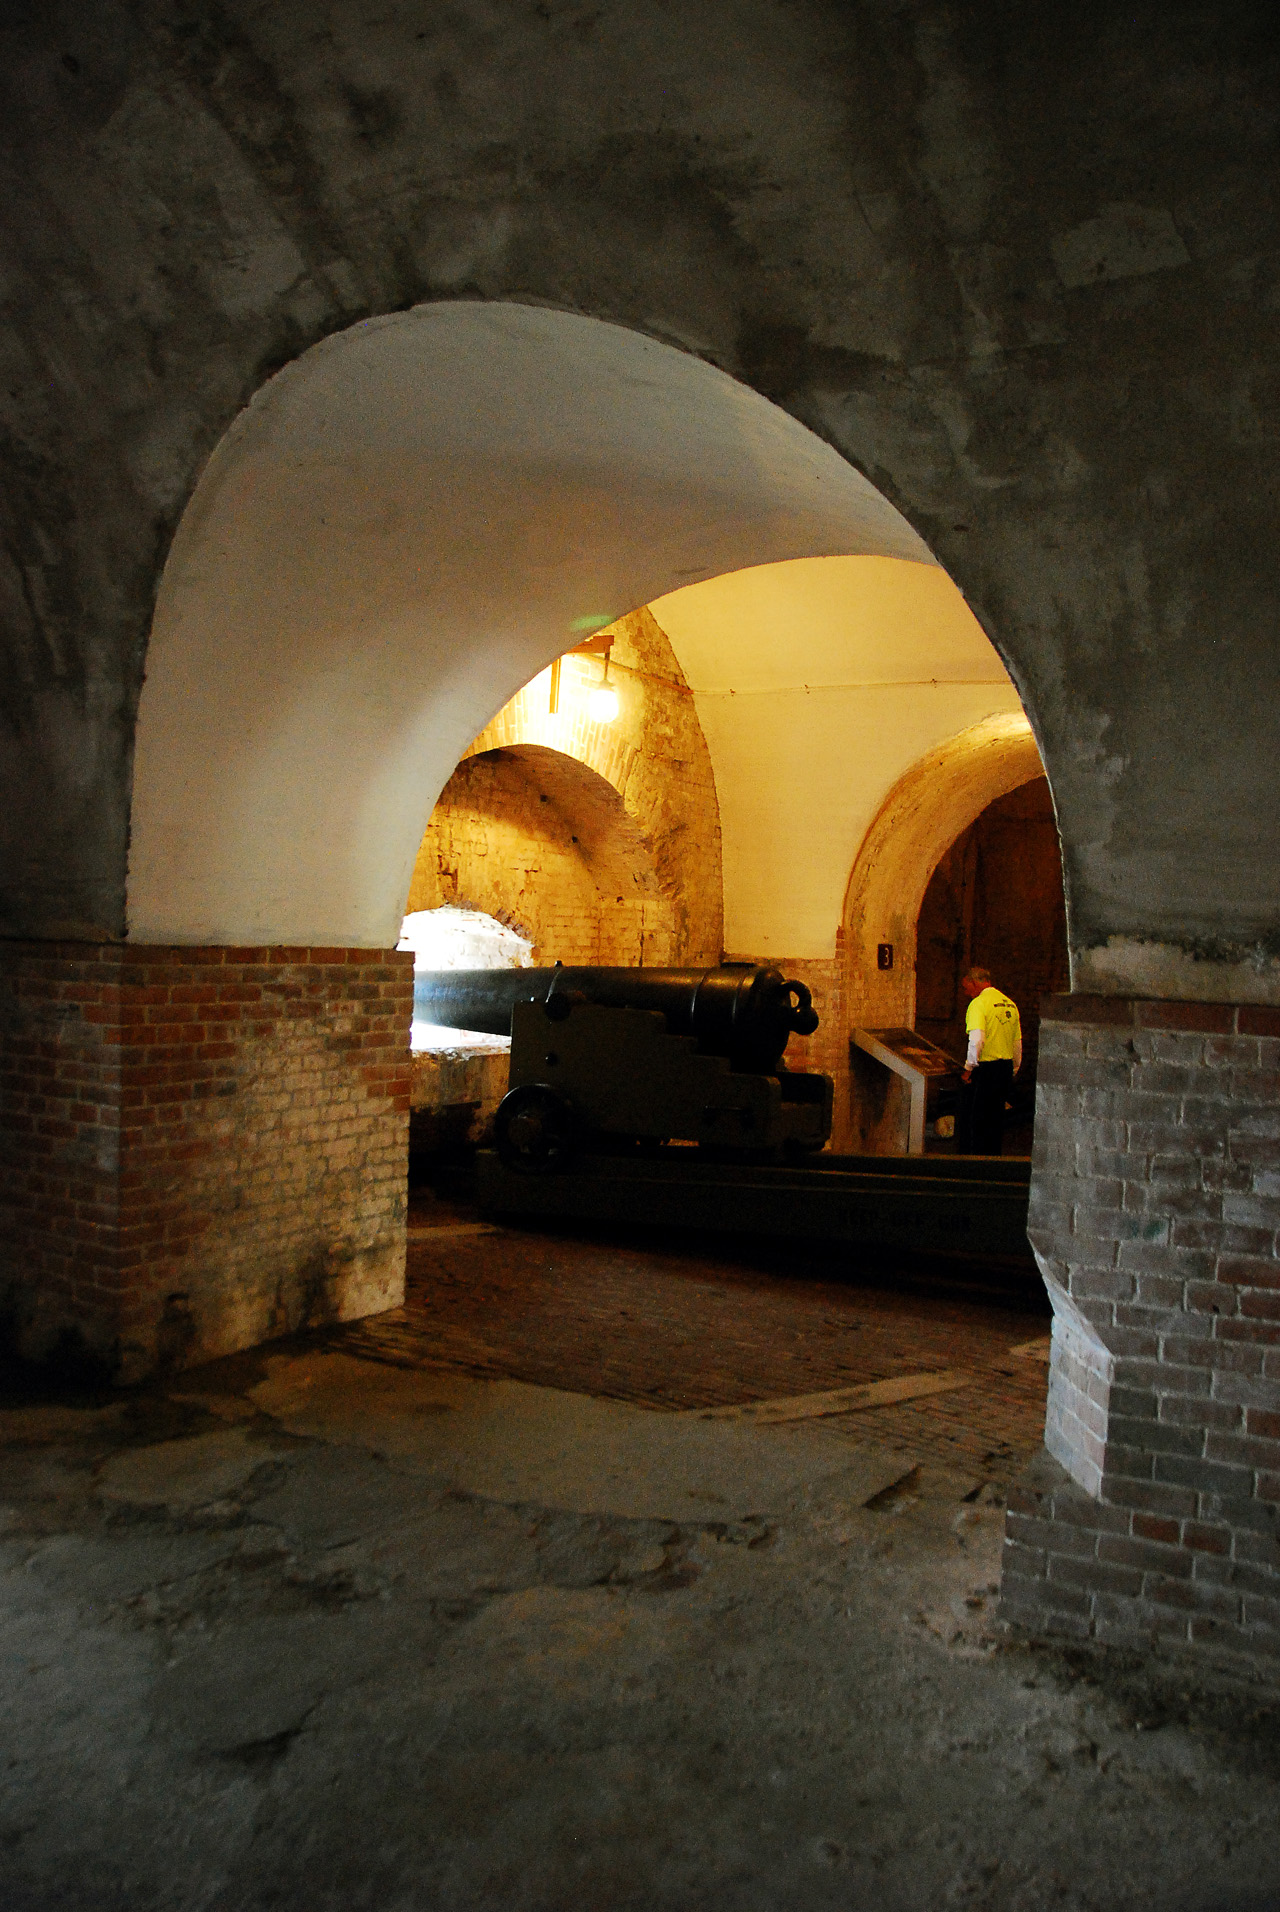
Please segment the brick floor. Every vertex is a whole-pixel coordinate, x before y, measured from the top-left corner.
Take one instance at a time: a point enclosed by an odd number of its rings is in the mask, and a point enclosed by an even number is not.
[[[1031,1285],[999,1302],[963,1285],[964,1275],[910,1272],[911,1286],[897,1286],[893,1269],[853,1277],[838,1256],[807,1251],[762,1251],[505,1228],[475,1236],[447,1231],[468,1213],[420,1194],[412,1205],[407,1307],[344,1331],[344,1343],[386,1360],[530,1381],[662,1409],[725,1405],[804,1393],[923,1371],[962,1369],[976,1375],[972,1388],[828,1420],[825,1426],[997,1482],[1008,1480],[1041,1445],[1047,1372],[1044,1361],[1009,1349],[1048,1336],[1044,1293]]]

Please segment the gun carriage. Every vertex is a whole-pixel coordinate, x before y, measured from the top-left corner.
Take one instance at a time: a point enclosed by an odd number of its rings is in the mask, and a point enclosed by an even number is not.
[[[773,968],[743,965],[698,970],[557,966],[551,968],[427,972],[415,977],[415,1014],[434,1024],[512,1038],[509,1087],[495,1119],[496,1144],[506,1164],[533,1172],[566,1167],[578,1151],[671,1141],[694,1142],[729,1159],[780,1160],[786,1152],[820,1150],[831,1134],[833,1084],[828,1076],[786,1069],[783,1058],[791,1034],[809,1035],[819,1025],[808,988]]]

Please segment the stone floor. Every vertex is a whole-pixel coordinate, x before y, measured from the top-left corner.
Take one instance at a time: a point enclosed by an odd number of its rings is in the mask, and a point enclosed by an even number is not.
[[[1042,1284],[1029,1270],[895,1261],[856,1265],[849,1250],[672,1242],[661,1238],[488,1228],[468,1206],[420,1187],[411,1202],[407,1306],[358,1329],[359,1346],[375,1358],[518,1379],[658,1408],[695,1408],[837,1388],[909,1372],[962,1369],[974,1382],[957,1393],[831,1419],[829,1427],[971,1473],[975,1481],[1007,1481],[1040,1447],[1043,1431],[1050,1315]]]
[[[467,1213],[425,1200],[416,1210],[410,1303],[400,1316],[270,1347],[119,1398],[14,1392],[0,1416],[0,1716],[6,1723],[0,1796],[0,1906],[7,1912],[470,1912],[786,1912],[1184,1908],[1189,1912],[1276,1912],[1280,1699],[1189,1674],[1185,1666],[1047,1651],[1005,1636],[995,1615],[1003,1481],[1028,1444],[1044,1386],[1040,1306],[931,1279],[640,1242],[479,1233]],[[896,1406],[814,1415],[815,1393],[944,1370],[964,1384]],[[808,1396],[802,1418],[766,1425],[716,1409]]]

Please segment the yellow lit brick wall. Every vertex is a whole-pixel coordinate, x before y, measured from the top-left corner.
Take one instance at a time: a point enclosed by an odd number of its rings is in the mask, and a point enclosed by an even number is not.
[[[540,747],[517,746],[464,760],[434,811],[415,869],[409,908],[420,911],[448,904],[481,910],[508,924],[532,942],[534,962],[661,964],[671,961],[674,911],[659,889],[649,854],[615,790],[581,764]]]
[[[558,711],[550,712],[550,671],[520,691],[475,741],[433,811],[415,866],[407,907],[413,911],[451,904],[483,910],[532,939],[535,961],[651,965],[716,963],[721,957],[722,887],[718,810],[710,760],[687,686],[667,640],[648,612],[642,609],[615,624],[609,679],[619,693],[619,718],[609,726],[589,719],[586,698],[604,673],[601,657],[570,655],[562,659]]]

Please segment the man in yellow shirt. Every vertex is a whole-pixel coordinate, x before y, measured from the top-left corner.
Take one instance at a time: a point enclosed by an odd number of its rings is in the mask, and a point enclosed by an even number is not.
[[[962,979],[962,990],[970,1002],[965,1016],[968,1042],[957,1134],[957,1152],[996,1155],[1001,1154],[1005,1108],[1015,1075],[1022,1063],[1022,1042],[1019,1011],[1011,999],[993,986],[988,970],[973,967]]]

